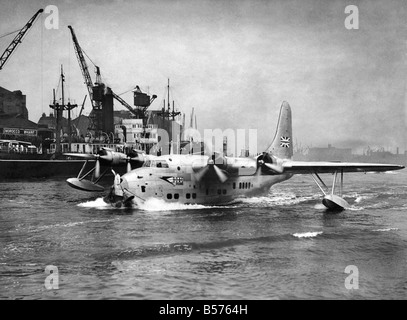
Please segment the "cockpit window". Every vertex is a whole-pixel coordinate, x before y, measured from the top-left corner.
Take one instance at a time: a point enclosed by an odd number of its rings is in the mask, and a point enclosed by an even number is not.
[[[165,168],[169,168],[168,163],[164,160],[148,160],[142,165],[145,167],[150,167]]]
[[[164,160],[160,160],[156,161],[156,167],[165,168],[169,168],[169,167],[168,163]]]

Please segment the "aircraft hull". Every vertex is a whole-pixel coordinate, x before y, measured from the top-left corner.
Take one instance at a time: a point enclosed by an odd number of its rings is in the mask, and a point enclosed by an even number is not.
[[[138,204],[144,203],[149,199],[153,198],[162,200],[169,203],[191,204],[214,205],[226,205],[237,201],[241,198],[266,195],[269,191],[270,187],[275,184],[291,178],[292,174],[272,175],[256,175],[233,177],[229,178],[226,182],[222,183],[214,181],[210,182],[200,182],[193,179],[188,180],[184,178],[189,174],[180,174],[173,176],[164,173],[157,175],[150,172],[147,170],[139,169],[126,174],[121,177],[122,181],[121,185],[123,189],[130,192],[134,197],[133,203]],[[145,176],[149,177],[148,181]]]

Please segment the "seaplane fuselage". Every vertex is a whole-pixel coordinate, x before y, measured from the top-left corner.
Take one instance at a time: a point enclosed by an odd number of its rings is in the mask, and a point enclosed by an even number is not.
[[[150,198],[158,198],[170,203],[175,202],[185,204],[227,204],[235,201],[239,198],[267,194],[271,186],[290,178],[293,174],[265,175],[261,175],[261,169],[256,165],[256,160],[248,158],[228,158],[228,160],[233,159],[234,162],[241,162],[235,167],[234,174],[229,175],[226,181],[223,182],[218,179],[216,175],[210,176],[210,174],[204,179],[199,179],[197,174],[204,166],[195,165],[198,163],[204,163],[208,161],[209,156],[191,155],[166,155],[146,161],[143,167],[134,170],[121,176],[121,187],[125,190],[130,191],[134,196],[135,202],[144,201]]]

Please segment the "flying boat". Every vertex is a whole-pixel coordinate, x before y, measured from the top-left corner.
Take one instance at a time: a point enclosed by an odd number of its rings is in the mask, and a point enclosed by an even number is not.
[[[288,180],[296,174],[308,174],[312,177],[322,194],[322,202],[325,207],[331,210],[342,210],[351,206],[343,197],[344,173],[383,172],[404,169],[403,165],[387,164],[342,162],[332,161],[297,161],[293,160],[292,114],[290,105],[285,100],[281,106],[276,131],[270,147],[262,153],[255,157],[227,157],[220,153],[213,153],[209,155],[193,154],[171,154],[159,156],[146,155],[136,149],[132,156],[116,153],[111,150],[103,150],[101,154],[95,156],[96,165],[88,174],[93,173],[92,181],[86,180],[87,175],[79,174],[77,178],[67,179],[68,184],[74,188],[86,191],[104,191],[103,187],[98,184],[104,174],[100,175],[100,165],[106,166],[114,175],[114,182],[104,200],[116,207],[131,206],[143,203],[151,198],[157,198],[169,203],[220,205],[233,203],[237,198],[268,195],[271,187],[275,184]],[[322,173],[333,175],[331,187],[327,185],[321,177]],[[126,166],[127,172],[121,176],[113,170],[118,166]]]

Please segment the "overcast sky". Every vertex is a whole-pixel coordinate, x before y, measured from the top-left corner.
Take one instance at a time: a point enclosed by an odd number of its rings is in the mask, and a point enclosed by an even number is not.
[[[68,26],[72,25],[83,49],[101,69],[103,79],[118,95],[136,86],[159,96],[150,109],[161,109],[168,77],[173,88],[171,98],[188,117],[193,106],[197,115],[199,129],[258,129],[259,149],[266,148],[274,134],[280,105],[285,99],[291,105],[293,112],[294,141],[306,146],[324,146],[351,147],[382,146],[394,152],[397,145],[402,152],[407,148],[406,67],[406,25],[407,18],[405,1],[312,1],[196,0],[140,0],[82,1],[0,0],[0,36],[21,28],[37,10],[51,4],[59,8],[59,30],[47,30],[44,25],[47,14],[42,15],[0,73],[0,86],[10,90],[20,90],[26,94],[30,120],[37,122],[43,112],[49,113],[49,103],[52,98],[52,89],[57,86],[60,64],[64,65],[66,77],[67,95],[80,104],[87,93],[75,54]],[[350,4],[358,5],[359,13],[359,30],[345,29],[345,7]],[[0,52],[5,49],[14,36],[0,38]],[[131,104],[133,95],[129,92],[121,96]],[[89,100],[85,108],[86,115],[91,111]],[[88,61],[92,77],[94,76],[92,64]],[[115,104],[116,110],[125,109],[119,104]]]

